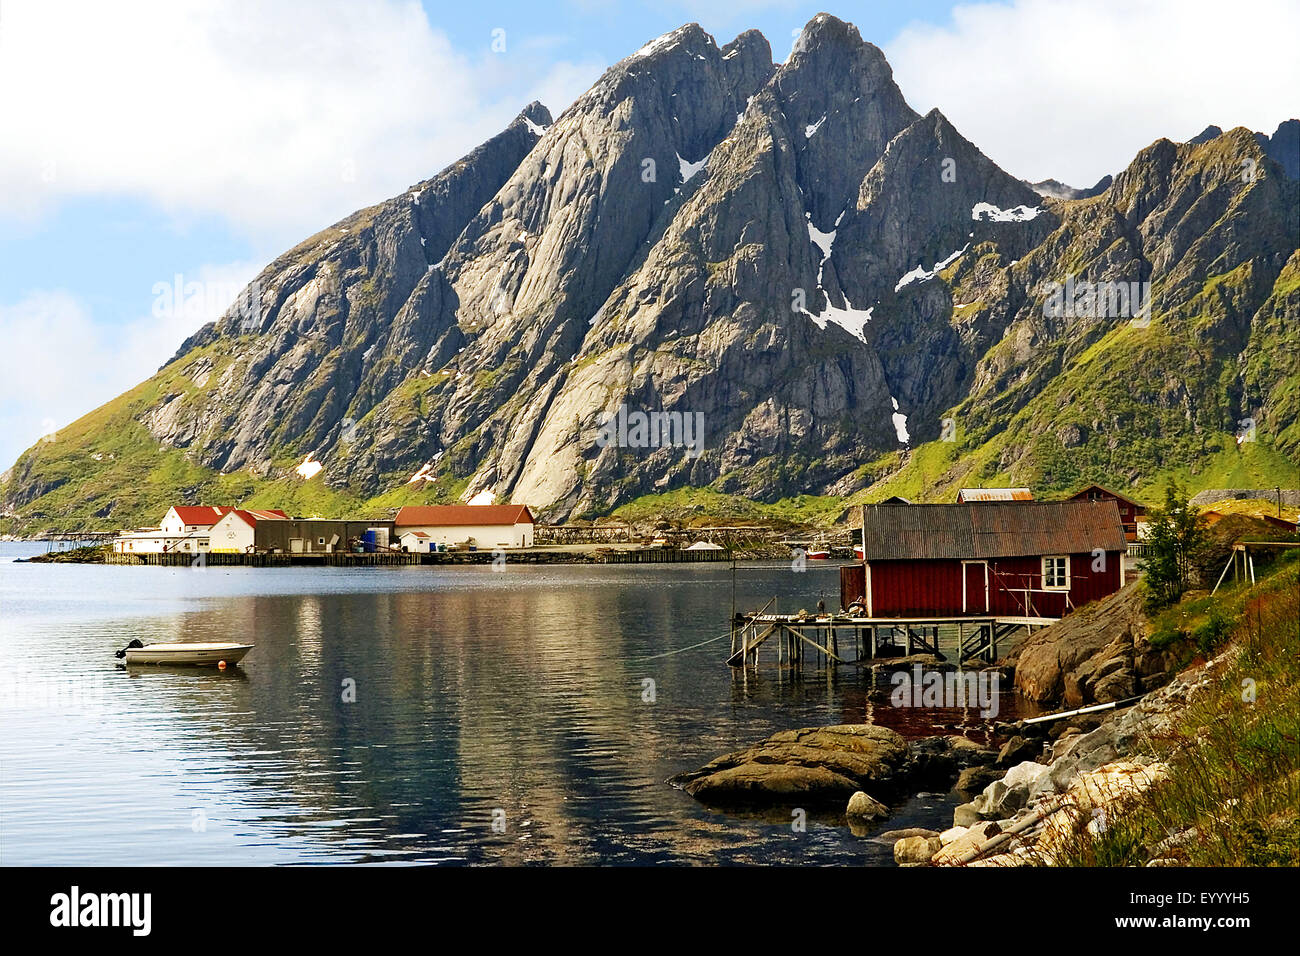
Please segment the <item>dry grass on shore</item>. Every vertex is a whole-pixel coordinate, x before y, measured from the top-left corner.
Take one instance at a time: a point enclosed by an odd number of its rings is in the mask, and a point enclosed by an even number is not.
[[[1200,612],[1216,625],[1183,630],[1190,652],[1214,655],[1207,669],[1208,684],[1173,721],[1169,731],[1142,748],[1169,765],[1169,777],[1152,787],[1101,826],[1079,832],[1056,856],[1059,864],[1089,866],[1176,865],[1207,866],[1300,866],[1300,554],[1292,553],[1277,561],[1259,584],[1222,592]],[[1216,647],[1205,647],[1207,632],[1222,636]]]

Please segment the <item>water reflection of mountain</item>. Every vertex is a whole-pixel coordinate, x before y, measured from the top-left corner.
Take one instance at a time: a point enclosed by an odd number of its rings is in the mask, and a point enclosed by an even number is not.
[[[202,610],[176,617],[172,640],[254,639],[245,683],[218,685],[225,710],[214,709],[213,688],[202,681],[170,686],[172,709],[207,723],[201,730],[229,747],[236,772],[253,786],[285,791],[285,827],[347,846],[349,856],[380,860],[395,852],[421,859],[461,859],[473,862],[594,862],[780,858],[787,849],[765,847],[761,822],[719,819],[662,782],[673,773],[785,726],[863,718],[866,690],[855,670],[827,676],[810,669],[802,680],[773,671],[739,680],[721,663],[725,641],[701,652],[644,660],[666,649],[684,647],[725,631],[730,595],[725,569],[710,572],[729,593],[672,570],[613,574],[479,574],[431,579],[429,589],[241,597],[206,601]],[[808,579],[774,572],[763,590],[781,590],[793,604]],[[506,834],[492,833],[493,809],[505,811]],[[861,860],[863,850],[849,842],[830,851]],[[643,678],[655,680],[655,702],[643,701]],[[343,700],[343,680],[355,680],[355,703]]]

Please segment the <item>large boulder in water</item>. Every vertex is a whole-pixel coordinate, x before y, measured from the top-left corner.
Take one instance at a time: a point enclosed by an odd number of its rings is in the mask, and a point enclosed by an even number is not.
[[[706,804],[721,805],[785,804],[793,800],[806,804],[841,804],[858,791],[866,791],[877,798],[894,796],[901,788],[908,756],[907,744],[897,732],[866,723],[782,731],[759,744],[717,758],[696,771],[680,774],[669,780]]]

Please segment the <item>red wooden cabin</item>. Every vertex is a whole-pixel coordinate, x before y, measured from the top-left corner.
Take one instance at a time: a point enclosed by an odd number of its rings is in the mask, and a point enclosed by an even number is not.
[[[1094,483],[1083,488],[1071,496],[1071,500],[1083,500],[1094,501],[1115,500],[1118,506],[1127,541],[1135,543],[1138,539],[1137,524],[1146,517],[1146,507],[1133,499]]]
[[[841,603],[845,609],[861,598],[868,617],[906,617],[1023,616],[1056,618],[1119,589],[1124,584],[1123,556],[1128,544],[1115,500],[1039,502],[1016,501],[969,504],[865,505],[862,514],[864,546],[863,563],[844,567],[841,573]]]

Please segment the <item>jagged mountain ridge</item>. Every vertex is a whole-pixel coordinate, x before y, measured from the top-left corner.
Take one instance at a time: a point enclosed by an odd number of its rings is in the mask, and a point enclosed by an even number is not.
[[[883,56],[849,25],[822,14],[807,25],[786,64],[773,64],[765,39],[751,30],[722,47],[693,23],[660,38],[613,67],[557,120],[533,103],[506,131],[439,175],[331,227],[274,261],[227,317],[195,335],[117,418],[186,463],[178,497],[202,497],[222,475],[293,482],[292,465],[308,454],[325,465],[318,482],[360,501],[468,497],[486,491],[563,516],[608,510],[643,494],[692,485],[765,500],[805,491],[849,493],[887,472],[905,426],[912,445],[937,438],[947,412],[958,409],[975,437],[1004,432],[1115,325],[1043,322],[1041,286],[1068,265],[1084,277],[1152,281],[1158,316],[1189,323],[1205,282],[1248,265],[1251,279],[1232,303],[1233,316],[1195,333],[1212,339],[1213,364],[1238,355],[1257,380],[1229,395],[1209,370],[1197,386],[1216,398],[1182,430],[1223,429],[1254,400],[1266,408],[1287,370],[1250,358],[1256,313],[1289,316],[1289,300],[1275,288],[1297,240],[1285,234],[1295,186],[1256,138],[1233,131],[1196,146],[1157,142],[1100,194],[1074,203],[1043,198],[985,157],[936,110],[921,117],[908,106]],[[5,501],[17,510],[42,500],[106,517],[133,514],[130,498],[92,486],[79,502],[53,461],[113,474],[86,449],[52,443],[24,454],[5,485]],[[618,407],[704,413],[706,450],[600,448],[594,441],[600,417]],[[1032,468],[1052,455],[1020,446],[999,453],[996,469]],[[1244,156],[1260,163],[1259,182],[1232,182]]]

